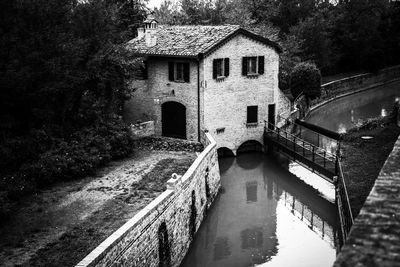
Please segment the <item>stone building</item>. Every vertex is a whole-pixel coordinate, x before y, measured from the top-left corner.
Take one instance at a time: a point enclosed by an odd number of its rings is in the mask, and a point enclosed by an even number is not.
[[[125,118],[129,122],[154,120],[156,135],[167,136],[199,141],[201,130],[208,130],[216,140],[221,152],[227,151],[235,153],[243,143],[256,145],[263,144],[263,135],[264,119],[273,125],[282,117],[287,117],[291,104],[278,87],[279,54],[281,50],[278,44],[266,38],[234,25],[212,26],[174,26],[158,25],[157,21],[150,17],[145,22],[145,28],[138,28],[138,36],[127,43],[127,48],[133,55],[144,57],[146,69],[146,77],[130,81],[134,91],[132,99],[125,106]]]

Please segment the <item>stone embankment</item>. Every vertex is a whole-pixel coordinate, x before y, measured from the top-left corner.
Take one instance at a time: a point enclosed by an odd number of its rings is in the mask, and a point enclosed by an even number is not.
[[[195,233],[198,229],[204,217],[206,210],[210,207],[220,188],[220,179],[216,143],[209,133],[205,133],[202,137],[202,143],[206,146],[183,176],[173,175],[167,183],[167,189],[160,195],[104,241],[77,265],[77,267],[90,266],[179,266],[187,251]]]
[[[338,257],[334,265],[335,267],[344,266],[400,266],[400,162],[400,136],[394,146],[393,150],[387,159],[365,203],[356,219],[349,236]]]

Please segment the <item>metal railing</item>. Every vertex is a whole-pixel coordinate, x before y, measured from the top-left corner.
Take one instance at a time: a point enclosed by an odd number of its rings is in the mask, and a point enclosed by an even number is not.
[[[309,158],[311,162],[320,166],[324,168],[330,168],[334,169],[333,174],[337,174],[337,167],[338,157],[322,148],[314,145],[308,142],[285,130],[276,127],[272,124],[266,121],[265,122],[265,129],[266,133],[270,135],[277,143],[284,145],[295,153],[305,158]]]
[[[343,168],[339,160],[338,165],[339,171],[335,185],[336,189],[336,198],[340,221],[342,236],[343,243],[346,239],[354,222],[353,216],[349,199],[347,189],[343,172]]]

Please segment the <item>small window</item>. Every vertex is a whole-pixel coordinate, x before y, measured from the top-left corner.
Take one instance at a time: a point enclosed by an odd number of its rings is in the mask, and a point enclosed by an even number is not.
[[[264,73],[264,60],[265,62],[264,56],[259,56],[257,57],[243,57],[242,62],[242,75],[248,76],[255,75],[260,75]]]
[[[229,75],[229,58],[220,58],[218,59],[214,59],[213,62],[213,79],[223,78],[224,77],[228,77]]]
[[[247,109],[247,123],[257,123],[258,121],[258,106],[248,106]]]
[[[170,81],[181,82],[190,82],[190,67],[189,63],[185,62],[169,62],[169,79]]]

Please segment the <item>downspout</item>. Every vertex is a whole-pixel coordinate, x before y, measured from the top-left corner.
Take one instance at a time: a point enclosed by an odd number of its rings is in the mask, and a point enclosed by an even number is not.
[[[198,108],[198,115],[197,113],[198,121],[198,142],[201,142],[200,131],[200,61],[202,57],[200,53],[198,60],[197,61],[197,86],[198,102],[197,100]]]

